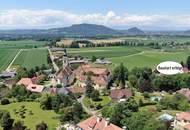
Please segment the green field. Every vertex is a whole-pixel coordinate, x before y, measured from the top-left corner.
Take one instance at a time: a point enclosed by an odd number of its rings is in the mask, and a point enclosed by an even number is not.
[[[22,50],[18,57],[16,59],[13,64],[13,68],[14,66],[18,66],[18,65],[22,67],[24,67],[28,69],[29,69],[33,68],[37,66],[41,67],[43,64],[48,65],[47,60],[47,56],[48,52],[47,49],[31,49],[27,50]]]
[[[11,61],[12,61],[15,55],[17,54],[18,50],[16,49],[0,49],[0,72],[6,69]]]
[[[17,41],[0,41],[0,49],[27,49],[31,48],[40,47],[44,46],[46,42],[42,41],[27,40],[21,40]]]
[[[56,118],[59,116],[53,111],[48,110],[43,110],[40,108],[40,104],[36,102],[20,102],[18,103],[12,103],[8,105],[0,105],[0,109],[3,110],[9,111],[11,115],[11,117],[17,121],[24,121],[24,123],[27,127],[28,128],[32,129],[30,130],[35,130],[36,128],[35,129],[36,124],[37,124],[43,121],[48,124],[48,126],[49,130],[56,130],[54,129],[59,122],[59,120],[54,118]],[[26,111],[25,117],[24,119],[19,116],[19,114],[15,114],[14,109],[17,111],[19,111],[19,109],[24,105],[27,110]],[[32,111],[33,115],[28,115],[29,111]]]
[[[68,49],[69,54],[72,55],[77,55],[75,56],[79,55],[85,57],[91,58],[93,55],[97,57],[104,57],[109,58],[116,57],[125,56],[137,53],[139,53],[145,49],[146,48],[134,47],[98,47],[94,48],[88,48],[72,49]]]
[[[175,61],[179,62],[182,61],[186,61],[188,55],[189,56],[190,55],[190,51],[188,49],[186,50],[170,49],[169,51],[171,52],[162,52],[161,50],[157,50],[148,48],[138,47],[100,47],[98,48],[86,48],[74,49],[70,49],[68,50],[69,54],[74,55],[79,55],[84,57],[91,58],[93,55],[99,57],[105,57],[109,59],[113,64],[109,66],[108,67],[112,68],[121,63],[122,63],[130,69],[134,68],[135,67],[151,67],[153,68],[161,62],[166,61]]]

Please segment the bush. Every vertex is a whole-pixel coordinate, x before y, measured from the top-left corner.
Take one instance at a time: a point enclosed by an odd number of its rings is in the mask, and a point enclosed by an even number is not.
[[[143,94],[144,98],[150,98],[150,96],[148,92],[144,92]]]
[[[2,99],[1,101],[1,105],[5,105],[10,104],[10,101],[7,99]]]

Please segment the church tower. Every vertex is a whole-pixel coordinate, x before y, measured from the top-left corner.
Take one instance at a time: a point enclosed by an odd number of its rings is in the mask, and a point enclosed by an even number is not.
[[[69,66],[69,61],[66,49],[64,49],[63,62],[63,68],[66,68],[64,67]]]

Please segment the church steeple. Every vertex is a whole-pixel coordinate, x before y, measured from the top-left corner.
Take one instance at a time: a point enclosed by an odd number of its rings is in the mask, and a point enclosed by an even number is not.
[[[68,50],[64,49],[63,62],[63,68],[64,68],[69,65],[69,61],[67,53],[67,51]]]

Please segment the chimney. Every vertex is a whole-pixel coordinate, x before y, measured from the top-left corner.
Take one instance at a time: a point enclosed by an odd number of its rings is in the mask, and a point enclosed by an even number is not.
[[[110,122],[110,118],[106,118],[105,125],[105,127],[109,126]]]
[[[127,127],[125,126],[122,127],[123,130],[127,130]]]
[[[102,120],[102,116],[100,115],[99,115],[96,117],[97,119],[96,118],[97,122],[98,123]]]

